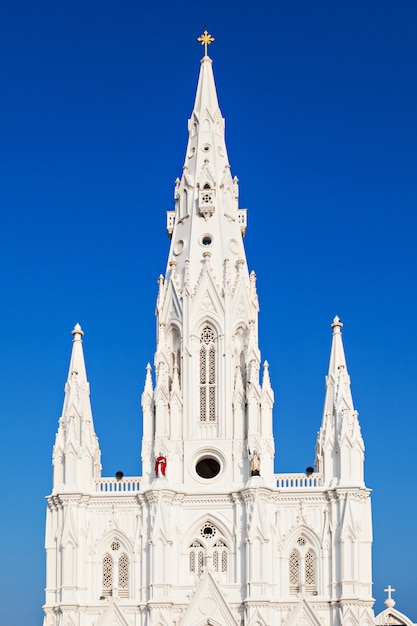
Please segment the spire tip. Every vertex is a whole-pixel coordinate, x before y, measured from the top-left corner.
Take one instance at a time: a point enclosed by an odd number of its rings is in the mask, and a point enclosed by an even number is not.
[[[84,334],[84,333],[79,323],[76,323],[72,331],[72,334],[74,337],[75,340],[75,335],[80,335],[81,338]]]
[[[333,324],[332,322],[331,327],[333,330],[334,334],[336,333],[340,333],[340,331],[343,326],[343,324],[338,316],[336,315],[333,320]]]

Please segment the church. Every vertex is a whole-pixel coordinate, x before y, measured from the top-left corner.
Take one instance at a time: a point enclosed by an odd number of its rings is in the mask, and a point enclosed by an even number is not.
[[[258,340],[258,301],[255,271],[249,271],[244,244],[247,222],[246,210],[239,207],[239,180],[232,174],[225,141],[225,125],[219,106],[208,45],[214,40],[206,31],[199,39],[204,47],[194,105],[188,124],[188,139],[182,176],[175,181],[175,207],[166,213],[170,246],[165,273],[158,280],[156,345],[153,369],[148,363],[142,396],[143,427],[142,476],[102,476],[99,444],[93,422],[80,325],[75,326],[63,408],[53,451],[53,487],[47,499],[45,626],[370,626],[388,624],[412,626],[412,621],[395,609],[390,585],[385,610],[375,617],[372,593],[372,526],[370,492],[364,481],[364,444],[353,400],[342,338],[343,324],[336,315],[331,324],[332,340],[322,420],[317,437],[315,465],[298,474],[274,474],[273,395],[267,360],[262,360]]]

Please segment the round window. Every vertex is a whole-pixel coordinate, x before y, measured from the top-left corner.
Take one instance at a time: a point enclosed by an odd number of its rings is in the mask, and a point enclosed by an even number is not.
[[[220,464],[218,460],[212,457],[204,457],[197,462],[196,467],[196,473],[202,478],[206,479],[210,479],[216,477],[219,473],[221,468]]]

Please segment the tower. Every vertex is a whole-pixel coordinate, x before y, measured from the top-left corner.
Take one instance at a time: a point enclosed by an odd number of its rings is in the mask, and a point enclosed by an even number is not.
[[[232,177],[208,46],[212,39],[206,31],[200,39],[204,46],[194,106],[188,125],[188,140],[182,177],[175,182],[175,209],[166,213],[170,246],[165,274],[158,279],[156,350],[153,369],[147,365],[142,401],[143,422],[142,477],[101,477],[100,453],[93,426],[79,324],[73,329],[74,341],[63,410],[53,454],[53,492],[48,498],[46,539],[47,577],[44,626],[247,626],[312,624],[330,626],[373,624],[371,560],[372,529],[369,492],[363,478],[364,448],[357,415],[353,405],[339,319],[335,317],[323,418],[316,445],[316,466],[303,474],[275,474],[272,414],[274,399],[267,361],[262,364],[258,341],[258,303],[255,272],[249,272],[243,241],[246,231],[246,210],[239,208],[238,178]]]

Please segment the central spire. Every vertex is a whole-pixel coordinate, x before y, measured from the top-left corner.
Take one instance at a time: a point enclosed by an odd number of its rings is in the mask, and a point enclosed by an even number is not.
[[[188,139],[182,175],[175,183],[175,209],[167,213],[167,227],[171,243],[165,275],[160,277],[157,304],[157,346],[155,356],[155,385],[153,390],[148,370],[142,401],[145,425],[142,450],[143,466],[142,487],[152,484],[156,459],[162,455],[167,459],[167,481],[198,490],[209,472],[218,477],[217,486],[244,485],[251,473],[247,449],[256,450],[262,460],[262,479],[273,484],[272,392],[266,367],[262,388],[259,381],[261,368],[257,326],[258,304],[255,273],[249,274],[243,240],[246,228],[246,209],[239,209],[238,178],[232,177],[225,140],[225,124],[219,106],[211,59],[207,54],[207,47],[213,39],[207,31],[198,39],[206,48],[201,62],[194,105],[188,124]]]
[[[188,123],[188,141],[181,180],[177,179],[175,187],[175,211],[168,211],[167,220],[168,233],[172,241],[168,261],[166,278],[174,274],[182,285],[186,280],[194,289],[203,267],[210,267],[217,284],[221,284],[224,274],[224,265],[226,261],[238,272],[240,262],[246,263],[245,253],[242,240],[246,226],[246,210],[238,208],[238,179],[232,178],[225,140],[225,124],[219,106],[211,59],[207,54],[207,46],[213,39],[206,31],[199,39],[205,46],[205,54],[200,63],[200,70],[193,110]]]

